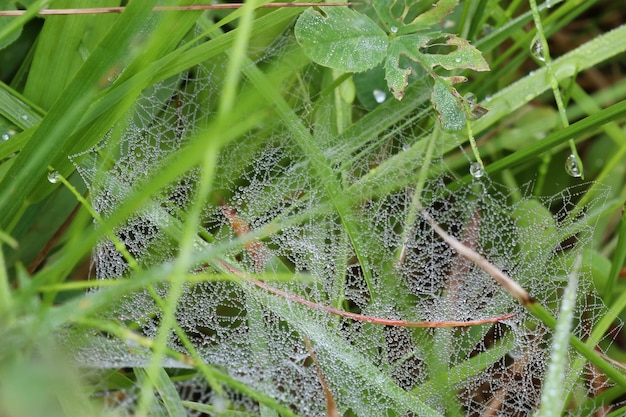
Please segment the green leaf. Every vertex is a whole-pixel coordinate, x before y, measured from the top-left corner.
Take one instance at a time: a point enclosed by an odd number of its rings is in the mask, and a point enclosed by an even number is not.
[[[115,14],[103,15],[81,15],[57,16],[46,19],[37,43],[33,57],[33,63],[22,94],[42,108],[48,110],[59,97],[72,80],[86,59],[115,22],[119,16]],[[73,0],[55,4],[55,7],[88,8],[94,5],[93,0]],[[117,5],[114,1],[107,0],[98,2],[100,7]]]
[[[464,108],[461,103],[460,98],[448,79],[441,77],[437,77],[432,91],[431,100],[441,122],[443,129],[449,131],[459,131],[465,126],[467,119],[465,115]]]
[[[22,29],[21,27],[14,31],[4,38],[0,40],[0,50],[6,47],[17,40],[21,33]],[[12,1],[6,0],[0,0],[0,10],[10,11],[11,10],[17,10],[16,6]],[[0,18],[0,30],[2,29],[10,23],[16,18],[4,16]]]
[[[306,55],[313,61],[324,66],[348,72],[361,72],[375,67],[385,58],[389,44],[387,34],[368,17],[351,9],[340,7],[319,7],[320,11],[309,8],[299,17],[295,27],[295,34]]]
[[[466,68],[481,71],[489,70],[489,66],[478,50],[467,41],[452,34],[446,34],[441,37],[435,33],[428,34],[415,34],[399,36],[391,41],[389,49],[389,55],[385,63],[386,78],[390,89],[398,100],[402,99],[405,90],[408,84],[408,77],[412,71],[411,67],[402,68],[400,63],[401,55],[418,63],[429,75],[435,79],[435,84],[432,96],[432,101],[442,123],[443,128],[448,131],[458,131],[464,127],[467,119],[462,99],[456,90],[452,85],[466,80],[465,77],[459,76],[446,77],[445,82],[435,71],[436,66],[449,70],[462,69]],[[432,42],[442,38],[446,40],[443,46],[457,48],[447,54],[431,54],[426,52],[430,46],[435,46]],[[442,46],[438,42],[436,46]]]
[[[468,41],[453,34],[446,34],[442,37],[447,39],[443,46],[456,47],[456,50],[445,54],[431,54],[419,53],[417,59],[424,65],[431,69],[438,66],[448,70],[459,69],[471,69],[475,71],[489,71],[489,66],[479,50],[472,46]]]
[[[373,3],[374,7],[385,28],[391,32],[400,35],[428,29],[442,21],[445,17],[451,13],[458,4],[458,0],[441,0],[429,8],[433,2],[427,1],[417,2],[413,0],[405,0],[402,2],[395,0],[378,0]]]
[[[415,61],[419,61],[417,52],[419,48],[424,47],[428,42],[430,38],[424,35],[406,35],[393,39],[390,44],[388,55],[385,65],[385,77],[388,83],[389,88],[396,99],[400,100],[404,97],[404,92],[408,84],[408,77],[412,71],[411,67],[402,68],[400,65],[400,57],[403,55]]]

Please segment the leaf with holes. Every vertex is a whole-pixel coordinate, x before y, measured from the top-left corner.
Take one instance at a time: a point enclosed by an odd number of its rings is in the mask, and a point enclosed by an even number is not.
[[[446,16],[450,14],[458,4],[458,0],[441,0],[435,4],[429,1],[424,1],[406,0],[402,1],[392,0],[375,0],[373,5],[384,27],[391,32],[397,35],[412,33],[429,29],[443,20]]]
[[[465,69],[471,69],[477,71],[488,71],[489,67],[479,51],[466,40],[451,34],[430,33],[432,34],[413,34],[400,36],[392,40],[389,49],[389,55],[385,64],[386,77],[390,89],[398,100],[402,99],[405,90],[408,84],[408,77],[411,72],[411,68],[402,66],[400,60],[403,56],[419,64],[435,81],[432,97],[432,101],[444,128],[449,131],[457,131],[463,128],[467,117],[463,101],[453,84],[467,80],[463,76],[441,77],[434,71],[438,66],[446,70]],[[429,53],[429,50],[441,47],[455,49],[446,53]],[[447,88],[447,92],[442,91]]]

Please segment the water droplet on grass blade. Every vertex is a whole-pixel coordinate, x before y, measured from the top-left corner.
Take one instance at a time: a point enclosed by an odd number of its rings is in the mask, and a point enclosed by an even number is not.
[[[376,102],[379,103],[383,103],[386,99],[387,94],[382,90],[378,89],[374,89],[373,91],[373,95]]]
[[[50,171],[48,174],[48,181],[53,184],[54,184],[61,180],[60,179],[61,177],[58,171],[54,170],[55,171]]]
[[[582,175],[582,164],[579,158],[575,154],[570,154],[567,158],[565,164],[565,170],[567,173],[569,175],[576,178],[580,178]]]
[[[535,37],[532,42],[530,47],[531,53],[537,60],[541,62],[545,62],[545,56],[543,46],[541,40],[539,36],[535,36]]]
[[[470,174],[475,178],[480,178],[484,176],[485,172],[484,168],[479,162],[475,162],[470,165]]]
[[[398,32],[398,28],[395,26],[391,26],[390,28],[390,32],[394,34]]]

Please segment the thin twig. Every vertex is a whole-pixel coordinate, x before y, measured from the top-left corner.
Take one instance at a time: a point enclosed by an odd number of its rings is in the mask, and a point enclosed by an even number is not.
[[[261,281],[253,279],[249,276],[224,262],[220,261],[220,264],[234,274],[244,279],[258,287],[283,298],[293,301],[310,308],[358,321],[390,326],[416,328],[458,327],[467,327],[498,322],[514,317],[516,314],[510,314],[478,320],[466,321],[409,321],[369,316],[345,311],[313,302],[291,293],[272,287]]]
[[[513,317],[515,314],[510,314],[486,319],[470,321],[410,321],[381,318],[348,312],[313,302],[294,294],[289,293],[270,286],[263,282],[254,279],[244,272],[239,270],[220,260],[221,265],[234,274],[271,293],[314,309],[354,320],[389,326],[417,328],[456,327],[466,327],[497,322]],[[235,232],[240,237],[250,233],[249,225],[242,219],[237,216],[235,210],[226,203],[221,201],[222,210]],[[264,248],[263,244],[257,241],[253,246],[246,244],[246,250],[253,259],[256,268],[263,267],[264,259],[257,259]]]
[[[102,7],[100,8],[78,8],[56,9],[44,9],[38,12],[39,16],[60,15],[106,14],[113,13],[122,13],[126,7]],[[157,6],[152,9],[156,12],[187,11],[219,10],[228,9],[235,9],[243,7],[244,3],[230,3],[228,4],[216,4],[198,5],[176,6]],[[351,6],[361,4],[359,3],[327,3],[305,2],[300,3],[290,2],[285,2],[281,3],[267,3],[258,7],[263,8],[307,7],[316,6],[332,7]],[[0,12],[0,16],[20,16],[25,14],[28,10],[4,10]]]
[[[454,249],[460,254],[477,265],[480,268],[487,273],[523,305],[528,305],[534,303],[534,300],[528,292],[515,281],[500,270],[475,251],[444,231],[433,219],[426,211],[422,211],[422,216],[430,225],[436,233]]]
[[[308,338],[307,337],[303,337],[304,342],[315,367],[326,398],[327,406],[326,417],[339,417],[339,412],[336,403],[328,385],[322,369],[317,359],[317,356]]]
[[[51,249],[53,248],[69,227],[73,221],[81,206],[79,202],[64,222],[56,231],[53,235],[44,246],[36,255],[35,257],[28,266],[27,269],[30,275],[32,275],[46,258]]]

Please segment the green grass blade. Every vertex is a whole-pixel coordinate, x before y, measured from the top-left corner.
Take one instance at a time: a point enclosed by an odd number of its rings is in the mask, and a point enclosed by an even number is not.
[[[27,205],[38,200],[39,196],[31,194],[37,185],[45,182],[47,168],[56,156],[67,157],[66,149],[72,132],[96,93],[99,81],[122,58],[127,46],[151,11],[151,7],[155,4],[155,0],[148,0],[143,4],[134,3],[128,6],[102,42],[85,63],[74,79],[40,124],[28,143],[16,158],[16,161],[0,184],[3,192],[0,196],[0,210],[3,214],[0,224],[0,229],[7,229],[17,221],[16,215]]]

